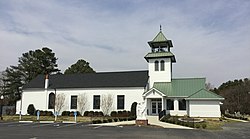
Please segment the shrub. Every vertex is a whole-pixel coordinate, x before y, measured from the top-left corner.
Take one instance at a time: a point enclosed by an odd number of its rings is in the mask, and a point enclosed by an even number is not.
[[[8,108],[5,110],[6,114],[7,115],[15,115],[16,109],[14,108]]]
[[[123,112],[122,111],[118,111],[117,117],[122,117]]]
[[[118,118],[114,118],[114,122],[118,122]]]
[[[99,112],[98,112],[97,116],[101,117],[104,116],[103,112],[101,111]]]
[[[108,122],[112,122],[113,120],[112,119],[108,119]]]
[[[130,109],[131,113],[130,111],[130,116],[136,117],[136,112],[137,102],[133,102],[131,106],[131,111]]]
[[[63,111],[61,115],[64,116],[69,116],[70,115],[70,111]]]
[[[112,111],[111,113],[111,117],[117,117],[117,112],[116,111]]]
[[[47,111],[46,114],[46,116],[53,116],[53,112],[49,111]]]
[[[195,128],[200,128],[200,124],[196,123],[198,124],[195,124]]]
[[[97,120],[93,120],[92,123],[93,124],[97,124]]]
[[[102,122],[101,120],[96,120],[97,124],[99,123],[103,123]]]
[[[84,114],[84,116],[88,116],[89,112],[90,111],[85,111]]]
[[[33,104],[29,104],[28,108],[27,109],[27,113],[30,115],[36,115],[35,112],[36,111],[34,105]]]
[[[203,130],[204,129],[208,126],[204,123],[202,125]]]
[[[108,120],[103,120],[103,123],[108,123]]]
[[[129,120],[135,120],[136,118],[136,116],[131,116],[130,115]]]
[[[98,116],[98,111],[95,111],[93,116]]]
[[[74,116],[75,111],[71,111],[69,114],[69,116]],[[76,116],[80,116],[80,112],[78,111],[76,111]]]
[[[88,116],[90,117],[94,116],[94,111],[89,111]]]

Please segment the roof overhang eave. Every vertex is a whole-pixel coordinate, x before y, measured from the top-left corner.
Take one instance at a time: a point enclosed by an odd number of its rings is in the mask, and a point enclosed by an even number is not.
[[[157,89],[156,88],[152,88],[148,90],[149,91],[144,92],[142,96],[144,97],[148,96],[146,95],[153,90],[157,91],[160,95],[161,93],[161,96],[166,97],[166,95]]]
[[[221,101],[225,99],[223,98],[186,98],[186,100],[220,100]]]

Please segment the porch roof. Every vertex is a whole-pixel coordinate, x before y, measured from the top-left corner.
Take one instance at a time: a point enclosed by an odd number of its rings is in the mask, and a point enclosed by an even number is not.
[[[153,88],[154,88],[160,91],[166,95],[166,96],[171,97],[187,97],[193,94],[203,88],[205,88],[205,78],[182,78],[180,79],[172,79],[172,81],[170,82],[158,82],[154,83]]]
[[[202,99],[219,99],[224,100],[224,98],[210,91],[203,89],[202,89],[197,92],[191,95],[187,98],[187,100]]]
[[[184,78],[180,79],[172,79],[172,81],[170,82],[158,82],[154,83],[153,88],[160,91],[162,93],[168,97],[184,97],[188,100],[203,99],[201,100],[207,99],[211,100],[209,99],[223,100],[224,98],[210,91],[207,91],[205,88],[205,78]]]

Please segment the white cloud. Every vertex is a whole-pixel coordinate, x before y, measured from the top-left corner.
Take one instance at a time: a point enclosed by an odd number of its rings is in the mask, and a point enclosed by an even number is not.
[[[249,77],[250,66],[247,63],[250,58],[249,51],[250,26],[249,25],[249,2],[245,1],[228,3],[227,1],[216,1],[202,2],[194,0],[190,1],[175,2],[171,1],[160,1],[150,2],[141,0],[132,2],[128,1],[65,1],[28,1],[25,0],[21,1],[0,1],[0,49],[2,50],[0,56],[0,70],[4,70],[7,66],[17,64],[17,59],[23,53],[32,50],[40,48],[45,45],[50,47],[56,54],[59,59],[58,63],[61,70],[65,70],[69,66],[81,58],[86,59],[96,71],[102,71],[133,70],[142,69],[147,69],[147,64],[143,57],[149,50],[147,42],[153,38],[159,30],[159,24],[163,25],[163,31],[167,37],[173,41],[175,47],[171,50],[176,54],[177,63],[174,66],[174,75],[178,77],[186,76],[191,77],[198,76],[207,77],[208,81],[218,86],[222,82],[239,78]]]

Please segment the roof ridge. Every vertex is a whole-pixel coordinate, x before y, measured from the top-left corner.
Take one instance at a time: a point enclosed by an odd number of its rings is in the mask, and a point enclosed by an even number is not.
[[[181,80],[194,79],[206,79],[206,77],[179,77],[177,78],[172,78],[172,80]]]
[[[223,97],[215,93],[208,90],[204,88],[203,88],[199,90],[193,94],[187,97],[190,98],[192,96],[196,95],[197,94],[201,91],[203,90],[210,94],[220,98],[224,98]]]

